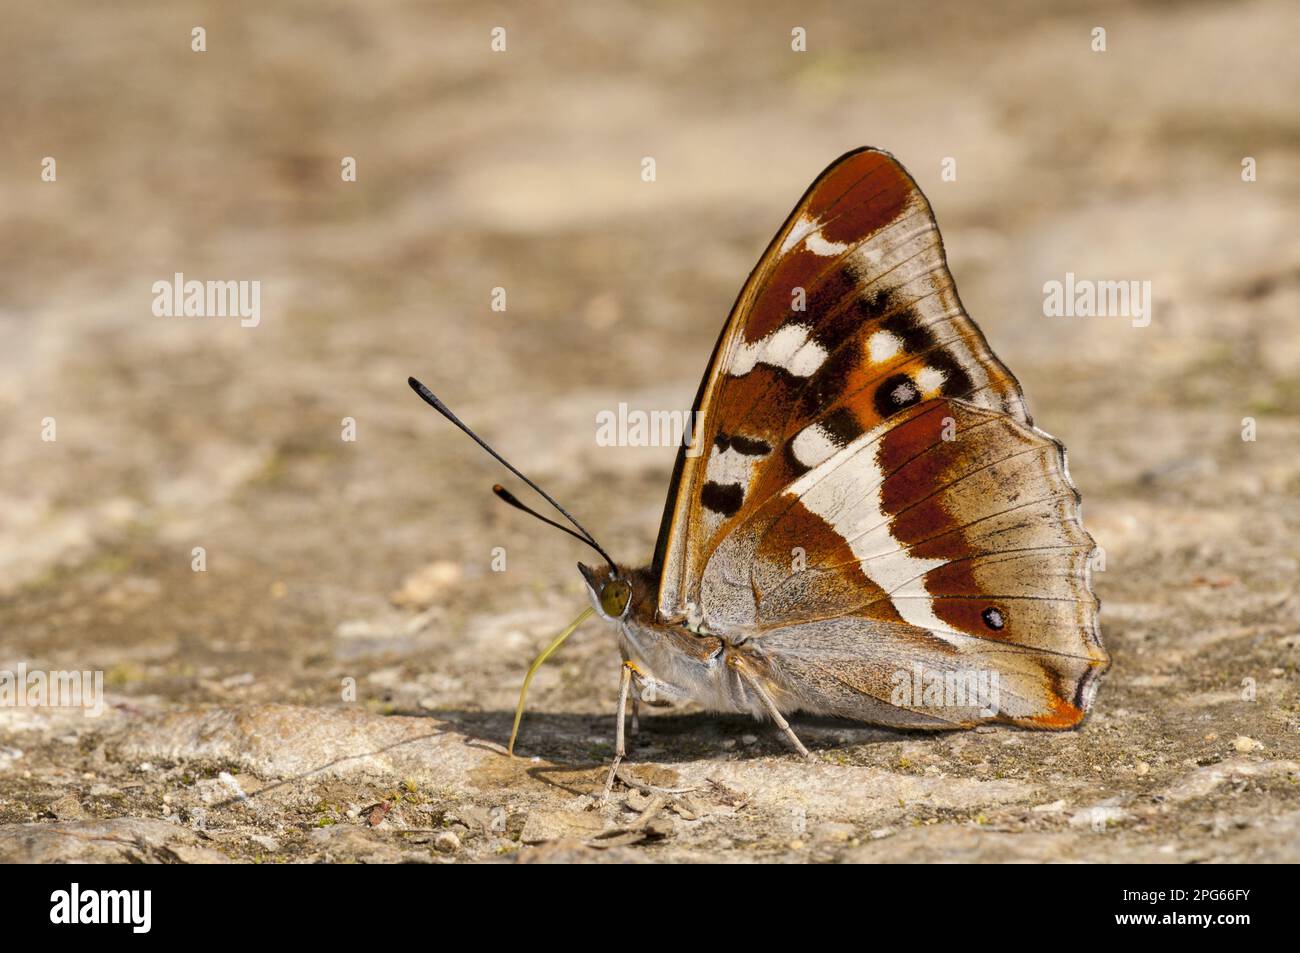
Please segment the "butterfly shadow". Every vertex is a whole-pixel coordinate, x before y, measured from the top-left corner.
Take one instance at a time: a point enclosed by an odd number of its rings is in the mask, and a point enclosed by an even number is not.
[[[800,760],[776,726],[743,716],[700,711],[659,710],[642,708],[639,735],[628,738],[627,763],[646,766],[664,763],[746,761],[783,756]],[[590,794],[590,781],[607,770],[614,752],[614,720],[612,714],[532,712],[525,715],[515,747],[515,756],[534,763],[527,770],[532,777],[575,794]],[[793,728],[814,756],[856,747],[903,740],[907,733],[842,719],[797,715],[790,720]],[[445,731],[463,736],[466,745],[496,752],[505,757],[514,714],[511,710],[440,709],[435,711],[401,712],[445,721]]]

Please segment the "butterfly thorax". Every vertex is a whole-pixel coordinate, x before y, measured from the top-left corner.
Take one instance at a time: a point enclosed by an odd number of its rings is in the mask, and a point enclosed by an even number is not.
[[[602,619],[616,628],[621,655],[633,664],[649,694],[673,701],[693,701],[707,709],[761,714],[761,703],[746,686],[737,669],[743,667],[747,675],[764,677],[766,665],[743,641],[707,631],[689,619],[662,621],[656,617],[658,580],[649,568],[618,572],[613,580],[606,580],[598,588],[588,576],[591,598]],[[627,608],[619,618],[608,613],[609,604],[600,598],[609,583],[624,582],[631,588]]]

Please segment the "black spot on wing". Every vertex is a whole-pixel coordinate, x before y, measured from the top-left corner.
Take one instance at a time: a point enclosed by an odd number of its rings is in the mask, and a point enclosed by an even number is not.
[[[853,412],[845,407],[841,407],[823,419],[818,424],[839,448],[845,447],[862,434],[863,430]]]
[[[771,452],[771,447],[765,440],[739,435],[729,437],[719,433],[715,438],[715,444],[720,452],[725,452],[729,449],[733,450],[742,455],[751,456],[765,456]]]
[[[922,323],[920,317],[914,309],[908,308],[885,319],[879,328],[899,338],[902,343],[902,350],[907,354],[919,354],[934,345],[935,339],[932,331]]]
[[[928,358],[928,366],[943,373],[944,377],[944,382],[940,390],[945,397],[960,398],[968,396],[973,389],[973,383],[968,373],[960,366],[955,357],[945,351],[941,351]]]
[[[796,412],[797,418],[814,419],[823,409],[840,397],[844,390],[849,376],[860,362],[861,357],[856,348],[846,347],[834,352],[803,388],[799,396]]]
[[[857,313],[859,323],[864,324],[877,322],[898,306],[898,297],[893,288],[877,288],[867,291],[858,297],[854,307]]]
[[[744,499],[744,488],[739,484],[719,484],[713,481],[709,481],[704,484],[700,498],[701,504],[710,511],[729,517],[739,511]]]

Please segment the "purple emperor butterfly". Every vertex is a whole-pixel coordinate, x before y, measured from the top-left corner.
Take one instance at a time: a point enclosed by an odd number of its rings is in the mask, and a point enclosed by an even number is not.
[[[591,611],[614,628],[623,658],[615,761],[605,793],[624,754],[627,698],[647,693],[774,721],[798,751],[808,753],[783,716],[797,710],[903,728],[958,728],[993,721],[1040,729],[1071,729],[1085,717],[1106,667],[1090,573],[1095,544],[1083,527],[1062,444],[1033,425],[1019,385],[960,304],[931,207],[914,181],[891,155],[865,147],[839,158],[816,179],[779,230],[743,287],[718,340],[695,401],[702,453],[678,453],[653,559],[644,569],[617,564],[573,517],[478,438],[414,379],[417,392],[554,505],[575,529],[547,520],[599,551],[605,566],[580,568],[593,606],[537,659],[527,678]],[[528,509],[497,486],[503,500]]]

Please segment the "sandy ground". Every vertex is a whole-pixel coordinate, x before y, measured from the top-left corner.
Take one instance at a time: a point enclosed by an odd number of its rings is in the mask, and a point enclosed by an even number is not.
[[[97,719],[66,710],[0,708],[0,860],[744,860],[1300,861],[1300,622],[1300,261],[1297,6],[1261,3],[915,5],[734,4],[730,8],[302,3],[30,5],[6,11],[0,59],[0,670],[103,670],[109,705]],[[487,489],[505,475],[406,390],[416,373],[573,510],[623,560],[649,558],[673,451],[597,446],[595,413],[616,407],[686,409],[728,306],[766,241],[814,174],[842,151],[865,143],[894,151],[932,198],[965,304],[1022,382],[1038,423],[1064,440],[1106,568],[1096,578],[1113,668],[1082,731],[1048,735],[997,729],[925,737],[801,718],[795,725],[818,759],[802,764],[768,727],[685,709],[647,711],[633,767],[644,780],[694,791],[665,799],[624,790],[602,811],[591,802],[611,750],[618,659],[611,635],[590,622],[537,678],[516,761],[500,753],[526,663],[583,605],[576,543],[496,503]],[[1154,320],[1044,318],[1042,284],[1065,276],[1152,281]],[[261,322],[154,316],[152,284],[174,275],[262,282]],[[807,28],[808,53],[790,51],[792,27]],[[496,25],[507,27],[506,53],[488,49]],[[358,181],[341,181],[342,157],[357,158]],[[1092,27],[1106,27],[1107,52],[1091,52]],[[207,52],[190,50],[192,27],[207,29]],[[656,158],[657,181],[641,181],[642,157]],[[957,180],[941,181],[942,158],[957,158]],[[57,181],[41,181],[43,157],[57,159]],[[490,309],[494,287],[507,290],[507,311]]]

